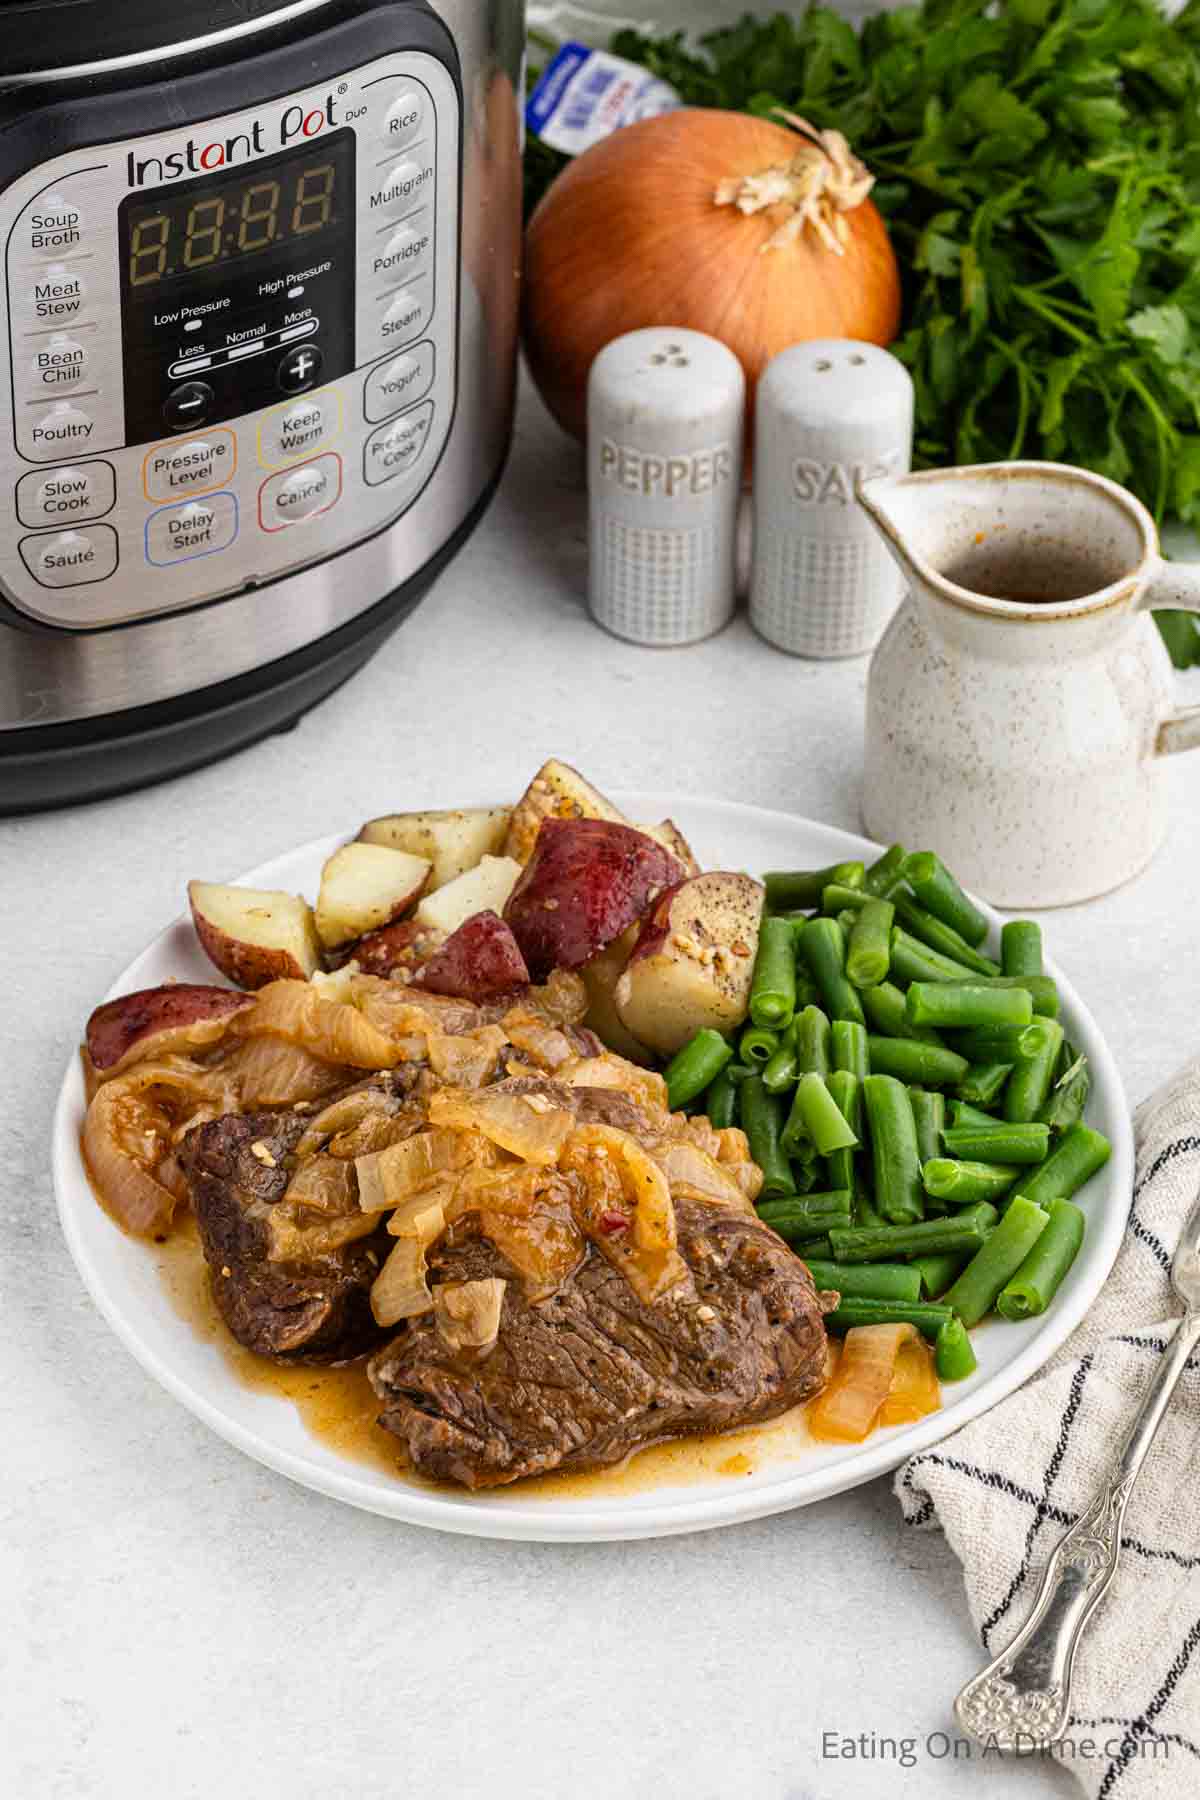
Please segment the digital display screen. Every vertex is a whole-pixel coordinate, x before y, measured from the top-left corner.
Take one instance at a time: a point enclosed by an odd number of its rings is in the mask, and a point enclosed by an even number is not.
[[[353,203],[353,140],[345,133],[339,142],[330,140],[320,147],[308,145],[274,159],[178,188],[165,188],[123,206],[121,254],[123,286],[134,291],[236,262],[271,249],[314,247],[317,234],[336,231]]]

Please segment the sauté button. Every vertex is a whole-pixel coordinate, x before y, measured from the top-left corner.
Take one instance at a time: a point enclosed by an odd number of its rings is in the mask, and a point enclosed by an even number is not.
[[[314,385],[319,378],[323,362],[323,354],[318,346],[310,344],[299,344],[285,352],[278,365],[276,375],[278,388],[286,393],[297,393]]]
[[[206,499],[189,500],[178,506],[161,508],[147,518],[145,530],[145,553],[148,562],[160,566],[214,553],[227,547],[237,537],[238,521],[237,501],[231,493],[218,493]]]
[[[270,477],[261,487],[259,497],[259,517],[263,530],[276,531],[312,519],[332,507],[340,497],[342,474],[341,458],[335,453],[327,453],[286,473]]]
[[[68,194],[57,191],[39,197],[26,209],[25,220],[31,252],[40,256],[59,256],[76,248],[83,240],[83,219],[80,209]]]
[[[64,532],[22,539],[19,547],[22,558],[35,580],[45,587],[60,588],[92,584],[107,579],[117,569],[118,543],[116,532],[108,525],[92,525]]]
[[[432,226],[429,208],[423,207],[378,243],[372,258],[372,275],[381,283],[410,278],[425,271],[428,265],[433,242]]]
[[[29,428],[29,440],[35,452],[50,452],[54,454],[82,449],[95,434],[94,420],[85,412],[64,401],[59,403]]]
[[[381,136],[390,147],[399,149],[412,142],[423,128],[426,114],[426,97],[423,90],[415,86],[406,85],[395,95],[382,123]]]
[[[167,441],[154,446],[147,452],[143,462],[143,481],[146,497],[152,500],[178,500],[228,484],[236,468],[236,442],[231,431],[219,428],[203,438]]]
[[[204,381],[192,380],[173,389],[163,406],[164,417],[169,427],[176,430],[186,430],[205,423],[211,413],[215,398],[213,389]]]
[[[82,344],[61,333],[55,333],[36,349],[30,366],[35,391],[55,392],[80,384],[86,370],[87,354]]]
[[[371,434],[364,448],[364,477],[369,485],[375,486],[409,471],[419,458],[428,440],[433,416],[432,402],[426,402],[389,424],[384,425]]]
[[[34,278],[32,291],[33,315],[38,321],[48,323],[64,323],[80,316],[87,289],[83,275],[61,263],[53,263],[40,275]]]
[[[431,307],[428,278],[424,278],[416,287],[404,287],[391,296],[381,322],[380,333],[385,342],[394,339],[398,345],[407,343],[419,335],[428,323]]]
[[[401,217],[411,212],[425,194],[432,191],[434,179],[434,164],[432,158],[419,154],[403,158],[382,174],[379,187],[370,194],[368,204],[369,215],[384,219]]]
[[[364,411],[366,419],[372,423],[382,420],[423,398],[432,384],[434,376],[434,348],[432,342],[424,341],[372,370],[367,376],[364,388]]]
[[[17,511],[22,523],[33,526],[43,526],[101,516],[113,507],[115,496],[115,475],[112,466],[105,461],[28,472],[17,485]]]

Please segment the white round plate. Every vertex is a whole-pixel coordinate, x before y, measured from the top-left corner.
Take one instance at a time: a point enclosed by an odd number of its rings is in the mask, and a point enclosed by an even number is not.
[[[1066,979],[1058,973],[1064,1026],[1091,1061],[1093,1088],[1087,1117],[1113,1141],[1113,1158],[1085,1191],[1089,1225],[1082,1250],[1051,1308],[1041,1319],[1017,1324],[994,1320],[977,1336],[978,1372],[944,1391],[944,1408],[915,1424],[877,1431],[860,1446],[799,1444],[782,1455],[776,1449],[750,1475],[701,1477],[694,1483],[589,1496],[524,1496],[521,1486],[479,1494],[414,1486],[346,1459],[308,1433],[290,1399],[242,1385],[219,1347],[181,1321],[146,1248],[118,1230],[99,1207],[88,1185],[79,1143],[85,1101],[80,1064],[73,1058],[61,1090],[54,1126],[53,1170],[60,1215],[69,1248],[91,1295],[112,1328],[150,1375],[222,1437],[270,1468],[341,1501],[407,1522],[473,1535],[544,1541],[619,1540],[681,1533],[756,1518],[819,1500],[885,1473],[911,1454],[935,1444],[1012,1392],[1040,1368],[1083,1316],[1110,1270],[1122,1236],[1133,1179],[1132,1135],[1120,1077],[1098,1028]],[[688,837],[703,867],[745,869],[812,867],[879,854],[867,841],[805,819],[736,804],[651,794],[614,795],[634,819],[674,818]],[[214,978],[186,917],[167,928],[122,974],[106,997],[174,979],[203,982]],[[342,839],[329,837],[279,857],[243,877],[247,884],[316,894],[321,864]]]

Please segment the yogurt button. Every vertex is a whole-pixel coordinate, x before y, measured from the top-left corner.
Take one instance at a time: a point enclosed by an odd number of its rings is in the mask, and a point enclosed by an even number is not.
[[[384,419],[423,398],[432,385],[434,374],[434,349],[432,343],[425,341],[395,356],[369,373],[364,388],[364,410],[367,420],[373,423]]]
[[[395,96],[382,122],[381,137],[390,147],[399,149],[413,142],[423,129],[426,116],[426,97],[423,89],[406,84]]]

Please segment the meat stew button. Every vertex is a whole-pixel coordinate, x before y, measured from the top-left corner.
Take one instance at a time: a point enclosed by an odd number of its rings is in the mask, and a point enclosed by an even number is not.
[[[92,584],[105,580],[115,572],[118,560],[118,542],[116,532],[108,525],[92,525],[58,533],[26,537],[20,541],[20,553],[27,568],[40,585],[50,588],[61,588]]]
[[[427,401],[391,423],[379,427],[367,440],[364,450],[364,475],[368,485],[377,485],[407,472],[418,460],[428,440],[432,423],[433,402]]]

